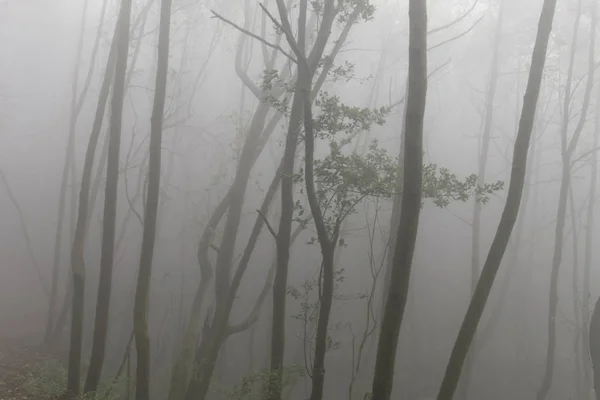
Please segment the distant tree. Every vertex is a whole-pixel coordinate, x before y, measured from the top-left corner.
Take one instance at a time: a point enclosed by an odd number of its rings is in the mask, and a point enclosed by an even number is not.
[[[76,126],[88,92],[95,67],[104,20],[108,1],[103,2],[100,21],[92,51],[89,69],[82,89],[79,91],[79,82],[83,48],[86,16],[89,2],[85,0],[83,4],[82,14],[72,80],[71,89],[70,117],[69,121],[67,143],[61,179],[56,231],[54,241],[54,255],[52,271],[52,279],[44,341],[45,345],[50,345],[53,341],[54,324],[58,321],[56,317],[56,312],[58,297],[58,284],[60,276],[61,256],[63,249],[62,240],[64,231],[65,217],[69,179],[72,185],[76,180],[75,173],[75,152],[74,143],[76,132]],[[73,187],[71,201],[71,212],[73,217],[77,206],[75,189]],[[75,224],[75,217],[70,223]]]
[[[545,370],[537,396],[537,400],[545,400],[551,388],[554,373],[556,346],[556,321],[558,302],[558,285],[559,273],[563,253],[565,224],[569,197],[569,190],[571,186],[573,157],[586,122],[594,80],[596,66],[595,55],[597,15],[597,2],[593,0],[591,8],[591,25],[588,52],[588,70],[582,105],[573,133],[568,137],[572,119],[573,94],[578,85],[573,79],[580,25],[583,12],[583,0],[578,0],[572,40],[570,50],[570,57],[563,99],[562,122],[560,132],[561,154],[562,169],[557,211],[549,295],[549,307],[547,323],[548,335]]]
[[[600,360],[599,356],[594,356],[597,361],[590,365],[587,355],[591,353],[592,337],[595,344],[598,335],[592,336],[590,322],[591,309],[590,304],[590,283],[592,263],[592,252],[594,233],[595,200],[597,190],[598,168],[598,154],[597,150],[599,146],[600,134],[600,87],[599,85],[596,104],[592,150],[591,159],[591,166],[590,183],[588,199],[589,203],[587,209],[585,227],[584,269],[583,276],[583,293],[582,312],[583,316],[582,337],[582,350],[584,362],[583,368],[584,380],[584,389],[589,390],[591,385],[596,391],[596,397],[600,400],[600,370],[597,374],[595,369],[600,369]],[[593,381],[590,376],[590,367],[593,367]]]

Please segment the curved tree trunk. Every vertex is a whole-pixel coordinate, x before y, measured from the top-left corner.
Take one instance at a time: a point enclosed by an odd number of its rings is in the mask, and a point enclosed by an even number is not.
[[[544,0],[534,47],[528,81],[517,136],[515,141],[510,184],[505,206],[493,241],[477,285],[453,348],[440,389],[436,400],[452,400],[454,396],[466,357],[474,337],[500,265],[508,244],[519,210],[523,191],[527,165],[527,158],[544,68],[549,38],[552,28],[556,5],[556,0]]]

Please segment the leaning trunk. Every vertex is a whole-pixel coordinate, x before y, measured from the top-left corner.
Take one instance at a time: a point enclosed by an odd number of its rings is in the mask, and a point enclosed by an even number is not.
[[[532,59],[519,127],[514,147],[510,184],[504,209],[495,235],[477,285],[453,348],[440,389],[436,400],[452,400],[454,396],[466,357],[474,337],[500,265],[508,244],[519,210],[523,191],[527,165],[528,152],[540,90],[549,39],[552,28],[556,5],[556,0],[545,0],[541,14]]]

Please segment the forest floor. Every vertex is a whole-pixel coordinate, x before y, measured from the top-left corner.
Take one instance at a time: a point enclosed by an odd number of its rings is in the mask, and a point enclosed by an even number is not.
[[[35,400],[52,398],[53,394],[54,379],[48,379],[48,375],[44,370],[49,369],[54,362],[53,357],[37,349],[29,348],[13,340],[8,340],[0,338],[0,400],[19,400],[30,399]],[[62,371],[50,371],[52,376],[58,372],[62,376]]]

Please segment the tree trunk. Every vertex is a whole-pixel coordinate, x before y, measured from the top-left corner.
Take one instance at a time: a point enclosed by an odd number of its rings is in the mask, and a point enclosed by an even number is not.
[[[112,273],[114,261],[115,228],[116,218],[120,152],[123,106],[125,90],[125,78],[127,69],[131,7],[131,0],[122,0],[118,26],[115,32],[117,45],[116,49],[115,78],[111,102],[111,116],[109,137],[104,209],[102,243],[99,280],[91,358],[84,390],[86,392],[96,392],[101,374],[105,353],[106,341],[108,329],[112,280]],[[83,261],[83,242],[79,256]]]
[[[150,341],[148,329],[148,306],[155,241],[158,209],[160,198],[161,159],[163,120],[167,81],[169,57],[171,16],[171,10],[172,0],[162,0],[161,4],[158,49],[158,57],[156,74],[154,102],[151,119],[150,148],[147,197],[144,218],[144,227],[139,269],[134,306],[134,330],[137,354],[136,386],[136,400],[150,400]]]
[[[523,105],[517,136],[515,141],[510,184],[505,206],[495,235],[477,285],[453,348],[440,389],[436,400],[451,400],[454,396],[466,357],[474,337],[497,273],[506,249],[517,218],[523,191],[527,165],[527,158],[544,68],[549,38],[552,28],[556,5],[556,0],[544,0],[543,8],[541,13]]]
[[[408,293],[411,268],[417,235],[422,198],[423,142],[423,127],[426,104],[427,82],[427,6],[425,0],[409,0],[409,15],[410,23],[408,89],[405,122],[406,131],[403,175],[404,189],[402,194],[400,218],[396,238],[393,266],[389,283],[389,290],[380,332],[372,390],[372,400],[389,400],[392,392],[395,362],[397,345]]]
[[[115,50],[118,39],[116,32],[115,32],[106,66],[105,74],[101,88],[94,121],[86,152],[84,166],[82,174],[82,182],[79,197],[78,213],[71,257],[73,271],[85,276],[85,264],[84,253],[86,238],[88,217],[90,210],[89,205],[91,180],[95,154],[101,130],[110,89],[113,79],[115,64]],[[93,364],[90,364],[91,371]],[[90,371],[88,371],[88,380],[89,376]]]

